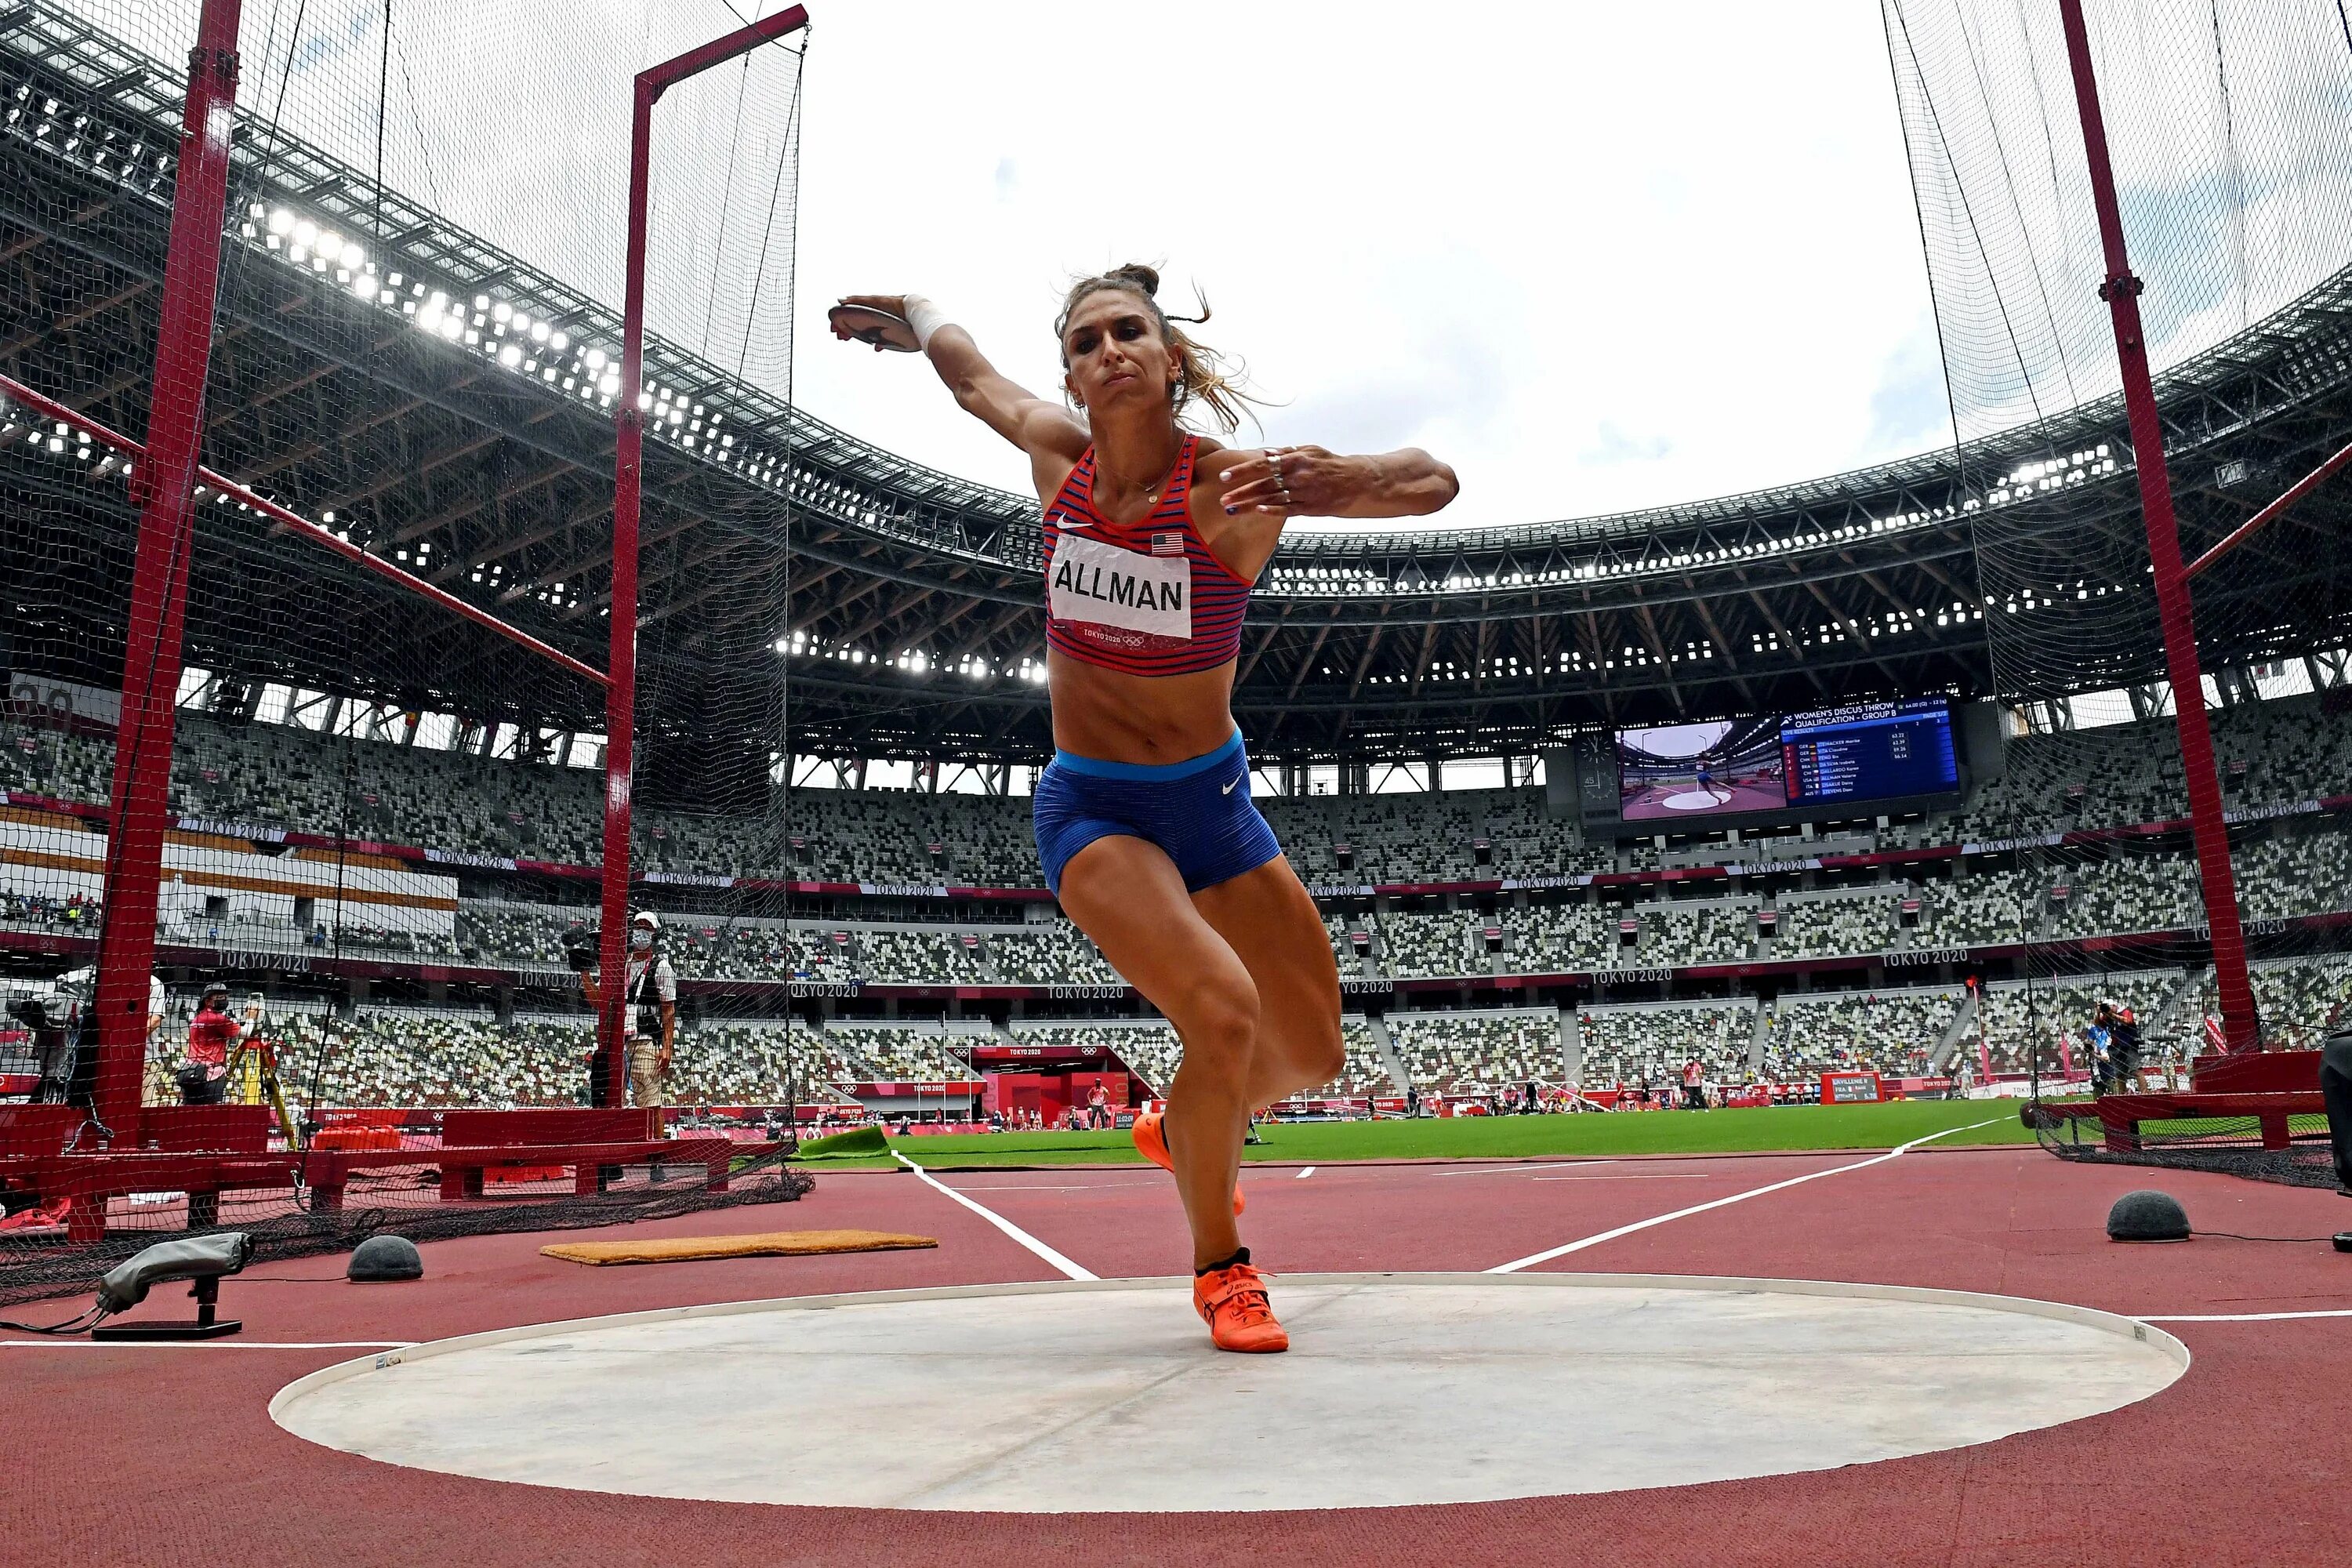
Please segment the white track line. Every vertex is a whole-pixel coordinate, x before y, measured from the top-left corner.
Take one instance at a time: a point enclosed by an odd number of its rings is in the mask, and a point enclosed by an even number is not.
[[[1311,1165],[1300,1169],[1297,1173],[1297,1179],[1306,1179],[1311,1176],[1318,1167]]]
[[[2258,1322],[2284,1321],[2352,1318],[2352,1309],[2339,1309],[2230,1314],[2188,1315],[2139,1315],[2135,1321],[2154,1324],[2187,1323]]]
[[[1433,1173],[1437,1179],[1471,1175],[1519,1174],[1539,1170],[1576,1168],[1586,1166],[1613,1164],[1620,1162],[1612,1159],[1599,1159],[1535,1163],[1498,1163]]]
[[[1905,1143],[1889,1152],[1864,1160],[1811,1173],[1622,1226],[1497,1266],[1486,1273],[1507,1274],[1677,1219],[1719,1208],[1829,1176],[1864,1169],[1896,1159],[1916,1147],[1951,1134],[1991,1124],[2003,1118],[1995,1118],[1961,1127],[1947,1129]]]
[[[1158,1183],[1123,1182],[1101,1184],[1003,1184],[978,1185],[955,1190],[965,1192],[1040,1191],[1108,1190],[1162,1185]]]
[[[0,1348],[29,1348],[140,1349],[227,1349],[267,1350],[388,1349],[411,1348],[419,1342],[254,1342],[229,1337],[209,1341],[94,1341],[67,1338],[0,1340]]]
[[[1617,1182],[1648,1180],[1708,1180],[1712,1173],[1619,1173],[1605,1175],[1535,1176],[1532,1181],[1545,1183],[1573,1182]]]
[[[893,1156],[917,1174],[919,1178],[956,1203],[976,1214],[1072,1280],[1094,1280],[1098,1278],[1031,1234],[955,1189],[938,1181],[928,1171],[894,1148]]]

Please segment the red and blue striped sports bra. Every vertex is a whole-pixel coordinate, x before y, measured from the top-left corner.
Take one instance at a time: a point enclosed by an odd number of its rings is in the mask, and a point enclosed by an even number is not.
[[[1133,523],[1114,523],[1101,517],[1090,500],[1097,452],[1089,446],[1044,514],[1048,644],[1053,650],[1086,663],[1144,677],[1173,676],[1213,668],[1236,658],[1251,584],[1236,576],[1212,552],[1191,522],[1190,508],[1198,437],[1186,435],[1167,489],[1149,516]]]

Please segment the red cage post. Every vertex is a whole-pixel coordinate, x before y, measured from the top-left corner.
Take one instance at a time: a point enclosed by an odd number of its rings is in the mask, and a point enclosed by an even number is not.
[[[605,768],[606,775],[599,969],[604,979],[597,1030],[599,1058],[606,1073],[606,1103],[624,1104],[626,1068],[621,1041],[626,987],[615,982],[627,973],[637,587],[644,421],[641,400],[647,216],[653,109],[668,87],[806,26],[806,8],[795,5],[640,72],[635,79],[626,240],[625,300],[616,453]]]
[[[193,525],[191,520],[213,333],[238,70],[237,37],[242,0],[205,0],[192,48],[152,389],[146,455],[131,477],[141,512],[126,627],[125,660],[112,784],[96,994],[100,1058],[92,1114],[121,1141],[136,1140],[164,832],[170,819],[169,788]]]
[[[2130,271],[2081,0],[2059,0],[2103,249],[2105,276],[2098,292],[2110,307],[2187,783],[2191,821],[2228,1047],[2231,1052],[2259,1048],[2259,1042],[2221,798],[2205,708],[2190,594],[2180,550],[2162,437],[2137,299],[2144,285]]]

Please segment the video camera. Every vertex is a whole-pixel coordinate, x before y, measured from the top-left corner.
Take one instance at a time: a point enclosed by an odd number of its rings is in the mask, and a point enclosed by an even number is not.
[[[43,1103],[66,1103],[72,1095],[76,1053],[71,1031],[72,1001],[51,987],[34,991],[16,991],[7,996],[5,1015],[30,1036],[30,1053],[38,1073],[33,1098]]]
[[[597,968],[601,936],[596,927],[572,927],[562,934],[561,941],[568,964],[574,972],[583,973]]]

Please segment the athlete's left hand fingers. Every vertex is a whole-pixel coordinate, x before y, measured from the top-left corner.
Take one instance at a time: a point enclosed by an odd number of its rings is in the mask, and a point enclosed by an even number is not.
[[[1266,507],[1283,504],[1286,495],[1295,499],[1296,493],[1286,480],[1277,480],[1270,477],[1228,489],[1220,503],[1228,515],[1260,510]]]
[[[1219,482],[1228,484],[1247,484],[1272,474],[1274,458],[1282,449],[1270,448],[1243,457],[1231,453],[1223,454],[1227,460],[1217,475]]]
[[[1282,486],[1276,479],[1272,453],[1261,452],[1230,463],[1216,475],[1223,489],[1221,503],[1229,515],[1270,500],[1279,493]]]
[[[1260,501],[1236,505],[1229,504],[1224,509],[1229,515],[1257,515],[1288,517],[1297,510],[1295,502],[1287,502],[1277,497]]]
[[[1223,468],[1219,477],[1228,486],[1222,501],[1228,513],[1245,511],[1290,514],[1309,511],[1337,498],[1336,476],[1331,454],[1318,446],[1275,447]]]

